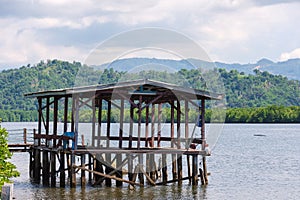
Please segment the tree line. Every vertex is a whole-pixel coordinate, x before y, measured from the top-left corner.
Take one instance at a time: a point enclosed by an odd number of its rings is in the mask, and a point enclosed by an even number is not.
[[[229,108],[220,110],[216,109],[206,109],[205,121],[209,123],[224,123],[222,122],[229,123],[300,123],[300,106],[287,106],[289,107],[272,105],[273,106],[250,108]],[[24,111],[20,110],[6,111],[0,110],[0,117],[1,115],[4,122],[34,122],[38,121],[38,112],[34,110],[35,111]],[[79,116],[79,122],[92,122],[92,111],[87,109],[85,110],[81,110]],[[172,109],[165,107],[167,108],[162,108],[162,121],[167,123],[171,122],[170,114]],[[199,113],[196,109],[190,109],[189,114],[189,123],[196,123]],[[119,109],[113,108],[111,112],[111,122],[119,122],[120,116]],[[125,109],[124,114],[124,122],[130,122],[130,113],[129,109]],[[107,110],[102,110],[102,122],[107,122]],[[143,109],[142,116],[142,122],[146,122],[146,114]],[[59,111],[58,116],[59,120],[63,120],[63,113]],[[136,122],[138,122],[137,114],[135,111],[133,119]],[[50,119],[53,119],[53,112],[50,112]],[[181,116],[181,122],[185,121],[184,120],[184,115]],[[70,123],[71,117],[69,114],[68,119]],[[175,119],[177,117],[175,111]],[[184,110],[181,111],[184,113]]]

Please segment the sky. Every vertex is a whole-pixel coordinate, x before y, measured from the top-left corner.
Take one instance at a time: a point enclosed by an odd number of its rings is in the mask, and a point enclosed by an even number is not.
[[[132,31],[150,27],[170,31],[194,42],[204,50],[212,61],[231,63],[255,63],[263,57],[277,62],[293,58],[300,58],[300,1],[284,0],[150,0],[142,1],[130,0],[0,0],[0,70],[18,67],[29,64],[34,65],[42,60],[55,59],[84,62],[94,49],[100,49],[102,44],[121,34]],[[103,51],[108,54],[113,48]],[[129,41],[136,40],[133,36]],[[147,36],[142,39],[147,41]]]

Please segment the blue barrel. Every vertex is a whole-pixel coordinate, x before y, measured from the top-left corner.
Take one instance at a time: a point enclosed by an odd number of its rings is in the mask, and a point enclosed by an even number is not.
[[[75,133],[73,132],[65,132],[63,135],[71,138],[74,139]],[[69,140],[65,140],[64,138],[63,143],[63,149],[67,149],[69,146]],[[73,139],[72,142],[72,150],[74,150],[75,143]]]

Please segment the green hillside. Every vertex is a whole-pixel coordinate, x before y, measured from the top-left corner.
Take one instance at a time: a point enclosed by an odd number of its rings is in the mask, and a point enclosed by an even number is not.
[[[112,69],[105,69],[104,71],[96,70],[90,67],[85,66],[80,63],[76,62],[71,63],[63,61],[53,60],[49,60],[46,62],[41,62],[33,66],[28,65],[17,69],[3,70],[0,74],[0,117],[5,121],[32,121],[36,120],[36,112],[37,104],[35,100],[24,98],[24,93],[71,87],[80,83],[87,84],[94,84],[99,83],[103,84],[125,80],[131,80],[139,78],[150,78],[163,81],[169,81],[180,85],[191,86],[200,89],[207,89],[202,77],[201,70],[189,69],[182,69],[171,74],[164,71],[141,71],[134,74],[130,73],[116,71]],[[289,79],[280,75],[273,75],[267,72],[263,72],[256,70],[250,75],[235,70],[227,71],[224,69],[216,69],[220,75],[217,80],[209,80],[210,82],[223,80],[225,91],[227,108],[240,108],[265,107],[273,105],[284,106],[300,106],[300,85],[299,81]],[[205,72],[209,74],[214,72]]]

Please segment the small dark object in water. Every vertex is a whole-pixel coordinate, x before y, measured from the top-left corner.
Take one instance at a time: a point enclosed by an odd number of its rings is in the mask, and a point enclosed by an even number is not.
[[[267,135],[261,134],[254,134],[254,136],[265,136]]]

